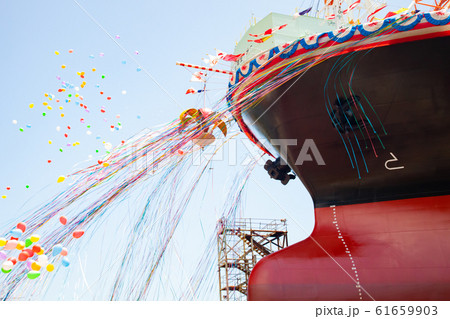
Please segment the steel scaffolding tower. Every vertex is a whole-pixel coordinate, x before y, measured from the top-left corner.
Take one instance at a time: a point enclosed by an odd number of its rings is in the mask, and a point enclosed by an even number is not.
[[[218,253],[219,285],[220,301],[238,300],[246,300],[247,292],[247,286],[250,274],[257,262],[264,257],[272,253],[288,246],[286,220],[248,219],[238,219],[231,222],[223,220],[218,221],[221,225],[218,236]]]

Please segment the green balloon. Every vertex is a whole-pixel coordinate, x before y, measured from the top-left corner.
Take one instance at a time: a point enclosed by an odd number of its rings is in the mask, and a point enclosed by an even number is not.
[[[7,273],[11,272],[11,268],[10,270],[6,270],[2,268],[1,269],[2,273],[8,274]]]
[[[36,271],[30,271],[29,273],[28,271],[27,277],[30,279],[35,279],[39,277],[40,276],[40,272]]]
[[[25,242],[25,247],[28,247],[32,245],[33,243],[30,238],[27,238]]]

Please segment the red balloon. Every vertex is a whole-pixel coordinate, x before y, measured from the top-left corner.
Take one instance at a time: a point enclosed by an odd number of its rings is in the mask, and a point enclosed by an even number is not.
[[[26,249],[22,250],[22,252],[27,254],[28,255],[28,259],[29,258],[34,256],[34,251],[31,249]]]
[[[79,238],[83,236],[84,235],[84,231],[82,230],[78,230],[74,231],[72,235],[73,235],[74,238]]]
[[[67,221],[67,218],[65,216],[61,216],[59,219],[59,220],[62,225],[66,225]]]
[[[17,224],[17,228],[21,230],[23,231],[21,232],[25,232],[26,228],[26,224],[22,222],[20,222]]]
[[[13,257],[8,257],[10,258],[6,259],[10,261],[14,264],[12,265],[16,265],[17,261],[17,259]]]
[[[34,245],[32,248],[32,249],[35,253],[39,253],[42,249],[39,245]]]
[[[18,260],[21,261],[25,261],[30,257],[28,253],[23,251],[18,255]]]

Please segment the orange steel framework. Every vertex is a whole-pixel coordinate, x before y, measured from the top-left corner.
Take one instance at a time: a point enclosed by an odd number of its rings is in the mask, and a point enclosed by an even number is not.
[[[260,259],[272,253],[288,246],[286,219],[277,220],[261,219],[238,219],[233,222],[229,222],[222,220],[218,222],[221,224],[218,235],[218,265],[220,301],[238,301],[247,299],[247,286],[250,274],[253,268]]]

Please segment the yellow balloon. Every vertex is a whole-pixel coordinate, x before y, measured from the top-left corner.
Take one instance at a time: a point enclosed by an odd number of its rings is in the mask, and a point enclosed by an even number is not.
[[[57,183],[60,183],[64,181],[66,177],[64,176],[59,176],[57,180]]]
[[[21,250],[25,248],[25,243],[23,241],[19,241],[16,247],[17,250]]]
[[[32,103],[28,105],[30,106],[28,107],[33,108],[34,106],[34,104]]]
[[[46,268],[46,269],[48,272],[52,272],[55,268],[56,267],[52,264],[48,264]]]
[[[37,271],[39,271],[41,268],[41,266],[35,262],[34,261],[31,265],[31,269]]]
[[[4,238],[0,238],[0,247],[5,246],[7,242],[8,241]]]
[[[31,234],[30,240],[34,243],[38,242],[40,238],[40,236],[35,234],[33,234],[32,236]]]
[[[44,249],[40,248],[42,249],[40,251],[35,254],[40,255],[44,254]]]

